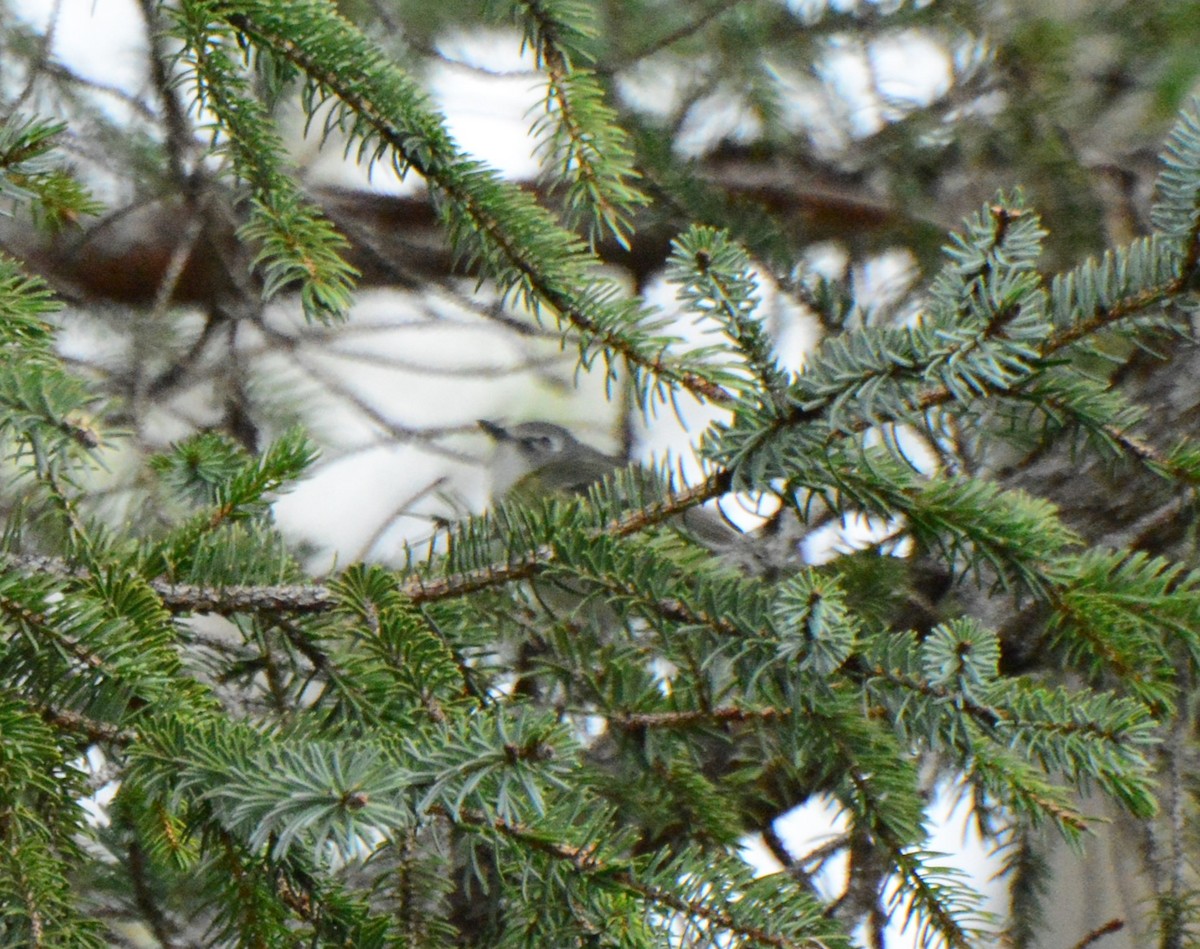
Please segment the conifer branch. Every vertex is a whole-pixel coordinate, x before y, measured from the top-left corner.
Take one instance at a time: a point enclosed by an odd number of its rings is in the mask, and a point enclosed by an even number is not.
[[[535,124],[566,205],[552,209],[462,153],[419,88],[327,0],[177,0],[178,59],[155,72],[160,87],[172,68],[214,121],[211,157],[223,156],[251,199],[239,239],[257,245],[265,296],[294,287],[310,316],[337,313],[350,282],[337,235],[303,195],[269,119],[272,103],[298,79],[304,116],[364,162],[424,173],[455,254],[498,287],[498,307],[516,304],[579,345],[578,367],[627,376],[643,409],[689,391],[732,410],[702,438],[707,478],[680,490],[668,471],[618,471],[577,497],[504,498],[395,571],[356,564],[315,583],[272,520],[272,495],[306,472],[314,450],[296,431],[251,454],[212,432],[183,442],[130,475],[158,477],[153,522],[104,527],[108,498],[88,495],[90,452],[110,442],[90,420],[95,379],[72,381],[55,354],[47,290],[0,257],[0,445],[13,473],[5,546],[59,557],[0,555],[0,904],[0,942],[93,945],[83,914],[133,880],[134,905],[159,933],[202,899],[217,941],[472,944],[498,937],[540,942],[692,940],[782,947],[846,945],[860,922],[878,940],[889,912],[912,915],[925,942],[961,947],[985,925],[970,887],[928,854],[929,760],[961,776],[986,837],[1017,840],[1013,916],[1029,909],[1032,828],[1048,824],[1074,843],[1088,826],[1073,794],[1092,789],[1155,837],[1148,871],[1160,935],[1180,934],[1194,915],[1185,885],[1189,732],[1200,653],[1200,570],[1135,548],[1181,551],[1185,526],[1147,537],[1200,486],[1200,446],[1149,434],[1134,374],[1110,373],[1133,347],[1185,326],[1200,264],[1200,109],[1186,110],[1169,141],[1152,236],[1048,278],[1038,269],[1044,235],[1034,212],[1003,196],[968,219],[938,274],[876,320],[824,287],[810,295],[830,333],[798,372],[786,368],[757,310],[754,268],[724,231],[695,226],[676,241],[672,274],[685,312],[720,342],[695,350],[600,271],[578,225],[623,237],[640,195],[633,157],[588,57],[623,38],[588,34],[588,10],[575,0],[512,0],[547,83],[546,117]],[[1097,457],[1137,462],[1131,500],[1153,495],[1153,511],[1124,532],[1135,549],[1098,549],[1112,525],[1068,524],[1051,502],[1061,485],[1035,481],[1070,439]],[[812,794],[840,801],[850,828],[833,843],[797,860],[764,831],[793,876],[756,879],[734,847],[744,833]],[[57,131],[0,119],[0,195],[47,217],[81,213],[86,202],[69,181],[39,175]],[[710,549],[679,515],[737,489],[780,503],[776,532],[738,539],[763,575],[733,567],[744,550]],[[796,538],[849,513],[870,518],[875,548],[809,566]],[[81,747],[96,744],[121,787],[110,830],[84,826]],[[642,161],[683,192],[678,136],[646,131]],[[823,901],[801,870],[839,851],[852,861],[845,895]],[[783,271],[803,264],[776,220],[746,237]],[[171,112],[160,180],[179,184],[185,115]],[[800,21],[781,7],[777,19],[720,23],[722,42]],[[210,321],[183,361],[188,375],[229,315],[211,299]],[[180,250],[148,304],[158,325],[187,255]],[[1038,448],[997,472],[995,439]],[[229,227],[187,231],[221,258]],[[933,463],[906,455],[910,432],[936,449]],[[1013,942],[1036,942],[1036,921],[1013,921]],[[770,153],[778,123],[758,98]],[[230,624],[182,619],[197,613],[227,613]],[[975,619],[1008,615],[998,634]],[[195,193],[163,198],[195,209]],[[990,587],[974,598],[964,574]],[[1004,490],[1014,472],[1028,491]],[[757,59],[740,78],[765,75]]]
[[[326,585],[312,584],[208,586],[181,583],[165,580],[151,580],[150,584],[167,608],[175,612],[225,615],[260,612],[270,614],[317,614],[331,611],[338,604],[335,596]]]
[[[752,940],[756,943],[781,949],[827,949],[828,943],[820,936],[799,941],[769,932],[761,928],[743,925],[732,915],[699,900],[688,900],[661,888],[641,881],[631,872],[598,860],[594,847],[580,847],[551,839],[536,831],[474,812],[464,811],[451,815],[443,811],[441,815],[474,827],[485,827],[525,846],[568,864],[575,870],[594,879],[602,886],[617,885],[657,905],[689,917],[702,919],[733,935]]]
[[[533,129],[547,133],[542,145],[568,184],[565,204],[569,220],[584,212],[590,217],[589,232],[593,245],[605,229],[627,250],[631,215],[638,206],[649,204],[649,199],[636,186],[632,147],[613,110],[604,101],[603,93],[594,73],[581,66],[594,60],[587,48],[596,31],[586,8],[562,5],[544,0],[515,0],[514,11],[525,26],[525,39],[535,52],[536,65],[544,71],[548,80],[545,104],[544,129]]]
[[[248,91],[228,46],[211,35],[208,4],[184,2],[174,14],[184,49],[181,59],[194,74],[199,105],[210,108],[229,133],[222,147],[229,152],[236,175],[250,188],[251,215],[240,236],[261,247],[255,263],[262,265],[263,296],[268,299],[284,288],[299,284],[305,314],[311,319],[325,322],[343,317],[349,305],[350,287],[357,272],[341,258],[348,243],[316,207],[306,200],[293,178],[283,172],[282,161],[284,146],[264,105]]]
[[[43,706],[40,710],[43,719],[50,725],[73,734],[80,734],[87,738],[89,742],[101,742],[119,747],[131,744],[139,738],[136,729],[124,728],[91,718],[70,710],[54,708],[50,706]]]
[[[824,736],[843,764],[842,772],[854,790],[855,808],[858,812],[857,820],[885,850],[889,865],[909,883],[908,893],[916,908],[939,932],[948,945],[965,949],[970,948],[970,934],[947,902],[947,894],[943,888],[931,884],[924,864],[911,853],[912,843],[906,836],[914,836],[920,829],[915,826],[902,826],[901,822],[908,823],[912,817],[896,810],[906,805],[887,799],[880,789],[881,782],[860,765],[860,760],[870,749],[850,746],[848,738],[836,724],[810,706],[811,721],[820,726]],[[903,770],[903,764],[898,760],[891,763],[893,770]],[[953,898],[961,898],[964,894],[956,890]]]
[[[654,317],[635,305],[616,310],[606,301],[612,290],[600,286],[586,269],[591,262],[573,235],[563,231],[522,192],[473,167],[458,152],[437,119],[423,108],[418,95],[350,24],[321,3],[295,3],[286,7],[245,0],[224,16],[230,25],[286,58],[364,124],[358,135],[378,139],[442,193],[446,215],[464,214],[462,222],[448,221],[453,231],[484,241],[480,255],[506,292],[527,287],[535,314],[538,300],[583,334],[589,351],[602,351],[609,360],[612,353],[653,381],[652,388],[667,383],[680,386],[702,400],[721,405],[732,404],[733,396],[705,370],[667,360],[661,339],[655,352],[632,341],[630,331]],[[360,70],[353,79],[311,50],[316,35],[358,61]],[[532,225],[541,230],[534,245],[530,236]],[[553,259],[560,273],[545,265]]]
[[[658,712],[640,712],[618,711],[604,713],[609,723],[624,730],[633,731],[644,729],[677,729],[721,723],[765,722],[790,717],[792,710],[772,707],[746,708],[735,706],[721,706],[717,708]],[[588,710],[587,714],[596,714],[595,710]]]

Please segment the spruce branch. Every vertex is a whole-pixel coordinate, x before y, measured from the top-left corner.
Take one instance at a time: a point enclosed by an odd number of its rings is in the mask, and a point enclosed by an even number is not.
[[[615,711],[606,714],[609,723],[624,730],[637,731],[644,729],[678,729],[730,723],[765,722],[788,717],[794,711],[774,707],[746,708],[739,706],[722,706],[710,709],[651,712]],[[595,714],[594,710],[588,710],[587,714]]]
[[[202,0],[192,0],[172,11],[176,34],[185,46],[180,59],[195,83],[196,109],[210,109],[227,133],[219,147],[231,156],[234,173],[249,187],[251,215],[241,231],[242,238],[261,247],[254,263],[261,266],[264,280],[263,295],[268,299],[287,287],[299,284],[304,313],[312,320],[324,322],[341,318],[348,308],[351,283],[358,273],[341,258],[348,243],[304,196],[283,165],[284,146],[265,107],[250,93],[233,56],[234,36],[217,28],[213,15],[222,5]]]
[[[615,111],[606,104],[596,74],[582,65],[593,60],[588,48],[597,33],[588,9],[551,0],[517,0],[513,4],[514,18],[524,26],[524,40],[534,52],[536,66],[546,74],[545,115],[533,129],[543,137],[539,147],[556,166],[554,170],[568,181],[565,205],[569,221],[587,214],[590,244],[606,231],[628,250],[632,212],[650,202],[634,183],[639,176],[633,166],[633,150],[627,135],[618,123]]]
[[[688,309],[698,314],[711,316],[718,320],[742,355],[757,385],[757,391],[743,384],[744,395],[782,400],[786,397],[788,376],[780,367],[772,349],[772,343],[761,323],[753,314],[758,302],[749,258],[742,249],[732,242],[726,233],[715,228],[695,225],[672,242],[672,253],[668,263],[668,278],[680,284],[680,294]]]
[[[60,165],[56,154],[58,141],[68,128],[65,122],[51,121],[15,113],[0,119],[0,200],[29,204],[34,220],[49,230],[56,231],[79,223],[81,218],[98,214],[103,206],[92,197],[84,185]]]
[[[257,613],[295,615],[318,614],[332,611],[338,603],[334,593],[324,584],[249,585],[213,586],[180,583],[158,579],[149,582],[167,609],[180,613],[230,615],[240,613]]]
[[[841,795],[856,825],[862,827],[882,850],[888,867],[900,875],[907,885],[896,893],[910,899],[910,913],[918,913],[924,924],[935,929],[948,946],[970,949],[972,928],[969,921],[977,915],[978,894],[959,886],[937,880],[939,874],[914,846],[923,835],[921,807],[915,789],[915,774],[908,759],[896,749],[889,754],[873,746],[883,738],[879,732],[867,733],[863,728],[847,728],[826,710],[809,703],[806,717],[841,764],[838,770],[845,785]]]
[[[618,357],[634,370],[643,399],[664,386],[681,387],[703,400],[726,405],[733,399],[723,386],[720,368],[695,354],[682,362],[666,355],[677,342],[657,334],[658,319],[636,304],[616,301],[615,288],[592,275],[594,260],[573,235],[560,229],[548,214],[522,192],[468,161],[453,145],[439,119],[424,104],[424,96],[353,27],[324,4],[305,0],[284,6],[249,0],[227,5],[222,14],[232,27],[296,65],[323,98],[333,96],[349,118],[341,126],[361,141],[360,154],[393,153],[398,168],[415,168],[441,195],[443,216],[460,250],[476,256],[499,282],[503,295],[520,295],[535,315],[544,307],[582,334],[580,357],[585,366],[601,355],[609,364]],[[359,63],[354,78],[335,66],[331,56]]]
[[[957,405],[966,408],[979,397],[1024,398],[1032,387],[1046,389],[1046,369],[1077,343],[1183,293],[1191,278],[1188,268],[1164,237],[1141,240],[1097,265],[1088,263],[1056,279],[1049,294],[1053,316],[1049,323],[1043,315],[1044,295],[1033,267],[1040,232],[1035,219],[998,203],[968,222],[967,231],[951,251],[952,260],[933,287],[933,317],[923,329],[862,331],[827,341],[793,383],[788,405],[779,411],[747,411],[710,444],[709,457],[738,471],[737,486],[754,487],[743,471],[762,467],[755,453],[783,433],[791,433],[806,453],[827,450],[832,443],[892,424],[923,424],[927,413]],[[1155,463],[1145,446],[1119,424],[1091,423],[1113,444],[1144,463]],[[753,480],[789,475],[767,469]],[[966,315],[971,316],[966,333],[954,326]],[[1190,242],[1200,229],[1193,219]]]
[[[9,622],[27,630],[34,636],[50,638],[58,648],[88,668],[99,671],[106,669],[106,663],[103,657],[83,646],[69,636],[63,635],[58,626],[44,611],[33,609],[29,605],[11,597],[5,593],[0,593],[0,615],[4,616]]]
[[[775,934],[763,928],[740,923],[733,913],[713,906],[703,899],[686,899],[671,891],[639,879],[635,870],[623,868],[621,863],[608,864],[599,858],[595,847],[581,847],[548,837],[543,833],[521,825],[492,818],[477,812],[463,811],[455,815],[442,815],[468,826],[486,829],[563,862],[603,887],[618,887],[633,893],[652,904],[713,924],[723,931],[756,944],[784,949],[825,949],[842,942],[841,938],[828,931],[812,937],[797,939]]]
[[[89,743],[98,742],[118,747],[129,745],[138,739],[138,734],[135,729],[125,728],[90,718],[74,711],[45,706],[39,710],[46,723],[71,734],[82,735]]]

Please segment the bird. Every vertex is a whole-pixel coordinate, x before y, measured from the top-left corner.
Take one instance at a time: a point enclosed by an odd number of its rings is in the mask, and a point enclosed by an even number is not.
[[[622,467],[621,461],[577,440],[566,428],[549,422],[527,422],[508,428],[488,420],[479,420],[478,425],[494,440],[495,448],[491,461],[492,491],[495,497],[533,498],[556,493],[575,495],[582,493],[592,484]]]
[[[550,422],[534,421],[517,424],[509,428],[489,420],[479,420],[478,425],[496,443],[491,464],[493,497],[530,500],[555,494],[579,495],[608,475],[624,467],[622,461],[580,441],[566,428]],[[718,554],[729,552],[742,543],[743,535],[710,509],[691,508],[671,520],[672,526],[681,529],[704,547]]]

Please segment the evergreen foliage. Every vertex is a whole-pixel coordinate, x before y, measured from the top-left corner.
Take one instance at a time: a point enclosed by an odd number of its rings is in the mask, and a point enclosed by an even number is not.
[[[594,62],[592,10],[572,0],[511,3],[510,11],[546,80],[545,113],[535,124],[560,213],[460,152],[416,81],[324,0],[183,0],[169,8],[178,82],[211,125],[210,153],[237,183],[263,299],[295,293],[310,320],[341,318],[355,277],[343,239],[289,173],[268,100],[285,95],[360,160],[422,175],[459,260],[577,347],[580,367],[598,364],[647,413],[692,396],[728,411],[703,437],[707,478],[686,488],[667,470],[622,469],[583,496],[507,501],[447,528],[445,545],[411,551],[403,569],[355,564],[318,584],[275,529],[270,504],[312,465],[318,450],[300,428],[282,430],[257,454],[213,431],[180,442],[146,466],[159,517],[136,525],[106,523],[85,510],[88,475],[120,433],[97,423],[115,412],[54,353],[48,289],[13,258],[0,258],[0,434],[12,496],[0,582],[0,941],[7,945],[107,945],[106,918],[136,917],[168,943],[178,920],[201,920],[208,945],[849,947],[862,920],[908,916],[921,946],[988,946],[1002,937],[971,882],[928,851],[930,775],[958,775],[988,836],[1004,846],[1017,906],[1038,898],[1035,837],[1052,832],[1082,846],[1092,821],[1079,796],[1094,792],[1139,821],[1159,814],[1161,769],[1194,769],[1173,735],[1193,699],[1200,657],[1200,576],[1190,563],[1129,548],[1093,548],[1048,500],[967,463],[969,457],[1066,441],[1190,498],[1200,477],[1200,453],[1188,437],[1161,448],[1138,433],[1145,412],[1112,386],[1111,365],[1186,328],[1200,255],[1200,104],[1187,107],[1167,142],[1152,235],[1051,276],[1044,262],[1045,226],[1020,192],[1000,193],[948,238],[943,263],[909,322],[857,321],[834,287],[810,284],[810,301],[839,322],[796,372],[778,358],[758,300],[768,254],[705,222],[679,229],[666,273],[687,313],[709,336],[695,348],[600,270],[594,246],[610,235],[626,243],[650,195]],[[678,525],[678,514],[736,490],[801,525],[861,517],[885,530],[870,549],[815,565],[792,558],[752,570],[714,557]],[[818,890],[803,862],[757,878],[739,854],[740,841],[801,801],[821,795],[843,812],[851,884],[839,902]],[[52,158],[59,124],[8,115],[0,119],[0,195],[53,226],[97,208]],[[923,624],[896,619],[914,564],[932,564],[967,594]],[[99,751],[118,786],[108,827],[87,824],[82,755]],[[1194,893],[1165,882],[1150,913],[1177,940],[1196,923]],[[1021,667],[1023,637],[1053,653],[1053,673]],[[196,618],[222,614],[233,636],[214,644]],[[1024,914],[1007,935],[1019,946],[1032,940]],[[768,119],[774,107],[760,76],[758,104]]]

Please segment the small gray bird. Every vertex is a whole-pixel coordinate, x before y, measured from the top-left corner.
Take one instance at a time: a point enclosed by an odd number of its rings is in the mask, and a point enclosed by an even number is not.
[[[487,420],[480,420],[478,424],[496,443],[492,463],[492,492],[495,497],[513,496],[530,498],[558,492],[571,494],[583,492],[590,485],[622,466],[619,459],[606,455],[574,438],[564,427],[544,422],[527,422],[508,428]]]
[[[481,420],[477,423],[494,440],[496,447],[492,462],[492,493],[496,497],[534,498],[554,493],[575,494],[584,492],[590,485],[623,466],[619,459],[605,454],[579,441],[566,429],[556,424],[544,422],[527,422],[507,428],[488,420]],[[733,529],[723,519],[707,509],[693,508],[674,521],[675,526],[680,527],[700,544],[717,553],[725,553],[741,543],[743,535]]]

